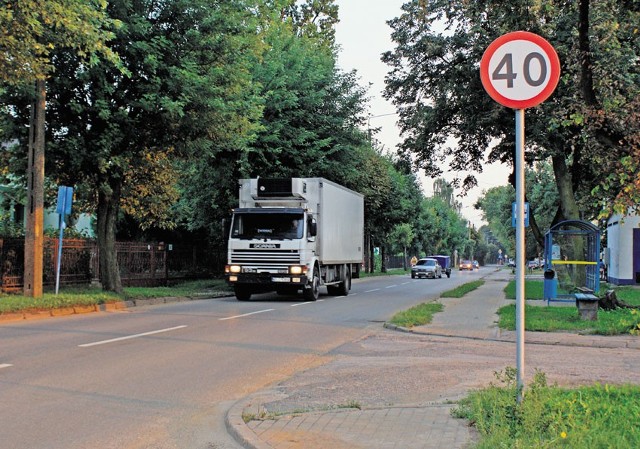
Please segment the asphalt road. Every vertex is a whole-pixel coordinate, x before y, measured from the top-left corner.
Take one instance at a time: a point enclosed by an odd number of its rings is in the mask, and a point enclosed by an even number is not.
[[[240,447],[224,429],[224,414],[234,402],[255,391],[290,377],[293,373],[327,363],[331,349],[362,337],[397,312],[438,296],[441,292],[482,276],[482,270],[473,272],[454,271],[451,278],[412,280],[409,275],[354,280],[350,296],[344,297],[321,296],[317,302],[305,303],[298,298],[277,296],[273,294],[256,295],[247,303],[225,298],[135,308],[122,312],[101,313],[0,325],[0,446],[4,449],[94,449],[236,449]]]

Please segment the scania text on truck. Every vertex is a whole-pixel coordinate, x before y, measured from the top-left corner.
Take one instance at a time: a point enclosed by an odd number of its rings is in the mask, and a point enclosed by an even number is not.
[[[293,178],[287,179],[257,178],[240,180],[239,207],[233,210],[228,245],[228,254],[225,274],[227,282],[233,286],[236,298],[240,300],[249,300],[254,293],[274,291],[280,294],[302,294],[307,301],[317,301],[320,286],[326,286],[329,295],[347,295],[350,291],[352,278],[358,278],[363,257],[364,227],[364,199],[362,195],[324,178]]]

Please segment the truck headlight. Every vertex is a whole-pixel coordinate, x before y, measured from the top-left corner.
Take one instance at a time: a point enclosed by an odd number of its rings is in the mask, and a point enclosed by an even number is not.
[[[241,266],[237,265],[229,265],[225,271],[229,273],[240,273],[241,271]]]
[[[302,274],[306,272],[306,266],[295,265],[289,267],[289,273],[294,275],[298,275]]]

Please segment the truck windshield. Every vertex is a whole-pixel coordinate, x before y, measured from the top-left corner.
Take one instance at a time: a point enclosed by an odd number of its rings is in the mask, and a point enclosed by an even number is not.
[[[231,238],[248,239],[260,239],[264,238],[280,240],[285,239],[299,239],[303,237],[303,214],[279,213],[241,213],[234,215],[231,233]]]

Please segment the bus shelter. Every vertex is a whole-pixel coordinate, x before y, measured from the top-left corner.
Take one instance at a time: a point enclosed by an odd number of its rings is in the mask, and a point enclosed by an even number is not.
[[[552,226],[545,235],[545,250],[544,299],[548,301],[575,301],[575,292],[584,292],[597,293],[599,289],[600,278],[599,274],[600,266],[599,256],[600,252],[600,229],[591,223],[580,220],[567,220]]]

